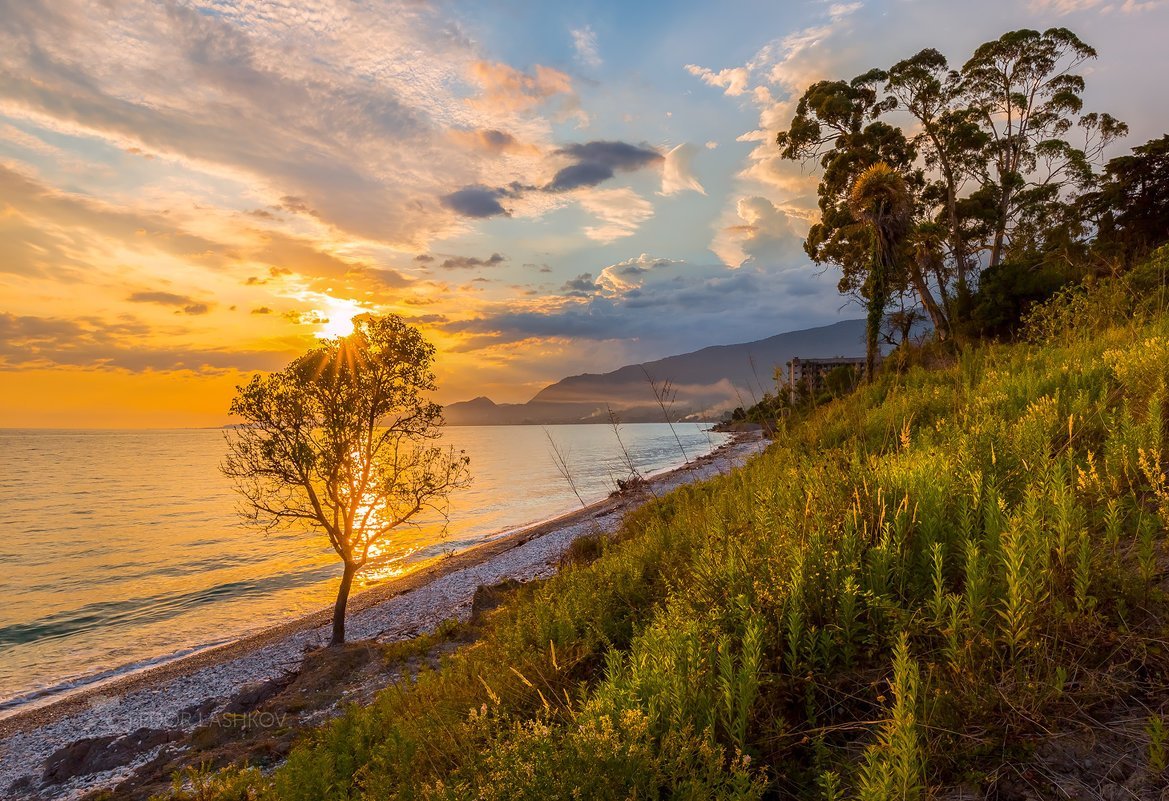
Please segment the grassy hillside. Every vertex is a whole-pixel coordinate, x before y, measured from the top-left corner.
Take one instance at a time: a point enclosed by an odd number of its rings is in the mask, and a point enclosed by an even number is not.
[[[355,708],[296,748],[288,762],[268,776],[252,770],[190,776],[176,798],[383,799],[805,798],[1050,797],[1160,798],[1169,746],[1169,598],[1166,594],[1166,535],[1169,530],[1169,323],[1163,299],[1127,281],[1062,294],[1031,320],[1032,344],[972,348],[950,365],[895,374],[787,425],[768,452],[740,471],[656,501],[630,517],[619,537],[540,586],[524,587],[476,627],[477,638],[405,687],[389,689],[370,707]],[[1164,284],[1165,254],[1150,267]]]

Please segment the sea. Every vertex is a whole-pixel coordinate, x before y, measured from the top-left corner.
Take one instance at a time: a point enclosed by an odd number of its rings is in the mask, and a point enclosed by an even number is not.
[[[230,431],[211,429],[155,430],[0,430],[0,718],[99,682],[248,635],[331,605],[339,582],[340,562],[322,535],[298,529],[264,534],[242,525],[233,488],[220,471]],[[383,553],[359,575],[356,590],[386,581],[448,554],[603,499],[629,471],[628,460],[644,476],[674,468],[722,444],[728,437],[698,424],[653,424],[529,426],[448,426],[443,440],[471,457],[472,485],[451,495],[446,522],[434,517],[397,533]]]

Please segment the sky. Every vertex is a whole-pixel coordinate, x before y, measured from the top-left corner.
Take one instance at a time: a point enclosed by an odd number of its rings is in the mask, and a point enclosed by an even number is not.
[[[1169,131],[1163,83],[1169,71],[1169,4],[1161,0],[1048,0],[800,2],[349,2],[345,0],[0,0],[0,427],[165,427],[222,425],[235,387],[256,372],[279,368],[362,313],[400,313],[436,344],[440,403],[486,395],[498,402],[521,402],[560,377],[862,316],[836,293],[837,276],[808,262],[801,242],[816,213],[814,167],[780,160],[774,142],[806,85],[821,78],[847,78],[934,46],[959,67],[977,45],[1015,28],[1069,27],[1100,52],[1087,69],[1086,110],[1111,112],[1131,126],[1112,156]]]

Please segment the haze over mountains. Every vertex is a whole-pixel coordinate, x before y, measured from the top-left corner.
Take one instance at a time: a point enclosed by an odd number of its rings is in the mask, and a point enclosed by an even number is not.
[[[608,408],[617,412],[622,422],[661,422],[663,418],[647,374],[660,386],[668,380],[676,393],[671,415],[675,419],[714,420],[737,406],[749,406],[766,392],[775,390],[774,370],[794,357],[820,358],[863,355],[864,320],[846,320],[831,325],[784,333],[754,342],[710,347],[641,364],[628,365],[607,373],[569,376],[545,388],[524,404],[497,404],[484,396],[444,407],[448,425],[550,424],[608,422]]]

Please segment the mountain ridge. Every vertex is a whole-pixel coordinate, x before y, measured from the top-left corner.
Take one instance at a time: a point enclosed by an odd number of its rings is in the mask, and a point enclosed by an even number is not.
[[[750,342],[707,346],[694,351],[622,366],[606,373],[583,373],[565,377],[543,388],[525,403],[497,404],[485,395],[447,405],[444,410],[448,425],[484,425],[608,423],[610,408],[625,422],[661,422],[663,418],[650,378],[656,383],[658,393],[668,381],[673,397],[672,418],[712,420],[738,405],[749,405],[766,391],[774,391],[773,370],[793,358],[827,358],[835,356],[855,356],[863,353],[864,320],[856,319],[778,334]]]

